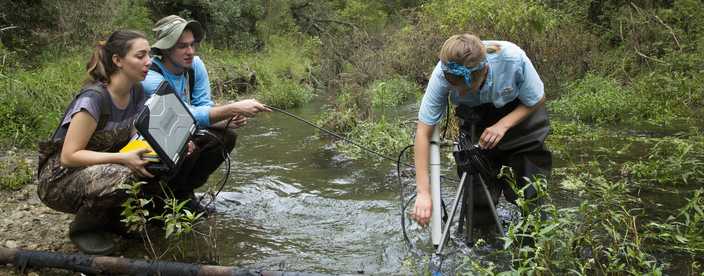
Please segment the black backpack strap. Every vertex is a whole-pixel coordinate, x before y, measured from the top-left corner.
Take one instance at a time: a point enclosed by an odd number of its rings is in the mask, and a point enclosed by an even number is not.
[[[187,72],[188,76],[187,75],[189,82],[189,101],[192,102],[193,100],[193,89],[195,85],[195,72],[193,68],[189,68]]]
[[[156,63],[152,62],[149,68],[149,70],[155,71],[156,72],[163,76],[163,71],[161,69]]]
[[[193,98],[193,89],[195,85],[195,72],[193,68],[189,68],[186,72],[186,78],[188,79],[189,97],[189,104],[192,102]],[[163,76],[163,72],[161,68],[155,63],[151,63],[149,70],[156,71],[154,72],[158,73]]]

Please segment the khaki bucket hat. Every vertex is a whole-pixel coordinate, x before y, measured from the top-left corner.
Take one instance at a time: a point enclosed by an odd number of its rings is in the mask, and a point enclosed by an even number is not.
[[[176,15],[170,15],[157,21],[153,29],[156,33],[156,37],[157,41],[152,45],[152,48],[166,50],[172,48],[176,43],[182,34],[185,28],[188,27],[193,33],[195,41],[199,42],[203,40],[205,36],[204,30],[199,22],[194,20],[186,20]]]

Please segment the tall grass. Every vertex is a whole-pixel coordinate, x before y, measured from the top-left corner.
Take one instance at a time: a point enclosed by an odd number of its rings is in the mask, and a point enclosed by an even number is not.
[[[615,80],[597,75],[589,74],[583,78],[567,85],[566,93],[558,100],[550,102],[550,109],[571,119],[582,122],[608,124],[645,119],[645,120],[659,118],[665,121],[670,121],[674,118],[672,114],[668,114],[668,110],[658,102],[619,84]]]
[[[557,100],[549,102],[551,110],[567,118],[586,123],[594,123],[604,125],[616,123],[629,123],[636,126],[645,124],[658,125],[670,125],[679,120],[695,117],[693,107],[699,105],[698,100],[704,93],[692,91],[704,83],[693,82],[685,83],[685,80],[677,77],[664,80],[656,73],[639,76],[630,86],[623,85],[614,79],[590,73],[581,79],[571,82],[566,85],[565,93]],[[671,85],[662,85],[667,82]]]
[[[402,77],[393,77],[395,78],[384,79],[375,81],[370,85],[369,92],[372,96],[372,105],[376,108],[393,107],[397,106],[418,95],[421,88],[417,84]]]
[[[38,139],[46,138],[56,126],[67,104],[78,91],[85,76],[83,68],[88,55],[80,51],[66,52],[62,58],[48,60],[36,69],[21,69],[5,75],[0,75],[0,118],[3,122],[0,126],[0,139],[2,147],[32,147]]]
[[[266,104],[283,108],[299,106],[307,102],[312,98],[315,85],[315,78],[318,68],[313,58],[317,52],[317,43],[315,39],[309,39],[294,35],[279,37],[271,37],[264,50],[259,52],[234,53],[224,49],[204,48],[202,54],[209,68],[212,83],[237,81],[243,76],[254,76],[253,92],[257,98]],[[226,97],[234,97],[239,92],[232,89],[221,92]]]

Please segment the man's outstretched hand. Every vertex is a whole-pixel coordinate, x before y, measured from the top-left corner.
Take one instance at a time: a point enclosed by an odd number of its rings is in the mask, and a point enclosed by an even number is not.
[[[254,117],[257,113],[262,112],[271,112],[271,110],[263,104],[254,99],[247,99],[249,100],[244,100],[232,103],[229,105],[233,105],[236,113],[239,113],[247,117]]]

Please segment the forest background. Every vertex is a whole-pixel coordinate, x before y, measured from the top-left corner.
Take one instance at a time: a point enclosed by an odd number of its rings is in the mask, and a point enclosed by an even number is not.
[[[33,152],[37,141],[48,136],[85,77],[83,67],[96,42],[117,28],[139,29],[151,37],[153,21],[171,13],[200,21],[207,30],[207,38],[198,51],[208,66],[214,94],[219,101],[251,95],[269,105],[287,108],[300,106],[319,96],[327,103],[316,120],[326,127],[370,143],[374,148],[391,156],[411,141],[413,126],[398,119],[382,115],[386,109],[420,99],[442,42],[452,34],[470,32],[487,40],[510,40],[524,49],[544,81],[553,124],[549,144],[555,154],[570,164],[555,171],[561,185],[583,198],[582,205],[563,209],[551,205],[554,220],[547,222],[534,218],[531,227],[537,227],[536,246],[530,253],[516,244],[504,248],[517,260],[508,268],[467,260],[466,269],[491,274],[504,270],[517,272],[628,273],[636,274],[669,271],[701,274],[704,249],[704,191],[700,188],[704,177],[704,16],[704,1],[692,0],[588,1],[522,0],[405,0],[351,1],[159,0],[16,1],[2,0],[0,14],[0,147],[6,155],[2,160],[0,186],[9,191],[32,182],[33,167],[21,158],[10,158],[18,152]],[[652,210],[637,196],[642,190],[674,195],[675,201],[660,203],[658,210]],[[364,154],[340,143],[338,149],[352,156]],[[586,143],[592,145],[582,153],[569,149]]]

